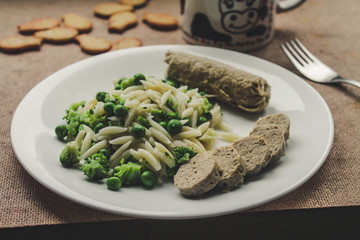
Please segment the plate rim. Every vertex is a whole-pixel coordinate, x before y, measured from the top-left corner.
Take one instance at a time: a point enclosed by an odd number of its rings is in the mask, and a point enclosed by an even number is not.
[[[161,45],[145,46],[138,48],[132,48],[119,51],[109,52],[86,58],[71,64],[51,74],[39,82],[29,91],[25,95],[19,103],[16,108],[13,115],[10,127],[10,137],[13,150],[18,160],[27,172],[38,182],[49,190],[67,199],[82,205],[108,213],[133,217],[138,217],[152,219],[193,219],[219,216],[234,213],[257,207],[275,200],[293,191],[298,188],[310,179],[320,168],[326,160],[332,148],[334,137],[334,122],[330,108],[320,93],[307,82],[295,74],[283,67],[267,60],[249,54],[228,50],[205,46],[184,45],[174,44]],[[83,201],[70,194],[66,194],[60,190],[55,188],[38,176],[32,170],[32,166],[19,156],[18,150],[15,146],[15,121],[18,115],[21,107],[32,94],[36,90],[56,76],[73,68],[88,64],[99,59],[114,55],[115,56],[139,51],[143,51],[147,49],[170,50],[174,48],[188,50],[207,49],[223,52],[228,52],[232,54],[239,54],[260,62],[259,65],[266,64],[273,68],[278,69],[291,75],[295,79],[303,84],[320,100],[329,120],[329,139],[327,139],[326,148],[318,162],[313,165],[312,169],[294,184],[285,188],[278,192],[249,206],[231,210],[218,212],[212,212],[208,214],[182,215],[178,213],[175,215],[168,213],[159,212],[155,215],[153,211],[148,211],[118,207],[123,210],[112,211],[107,207],[94,205]],[[70,189],[72,192],[76,192]]]

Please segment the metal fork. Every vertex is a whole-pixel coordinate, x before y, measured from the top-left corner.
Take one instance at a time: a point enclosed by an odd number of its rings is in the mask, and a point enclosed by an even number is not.
[[[306,49],[304,45],[296,38],[295,39],[280,45],[284,52],[297,69],[306,77],[310,80],[320,83],[345,83],[360,87],[360,82],[356,81],[357,80],[346,79],[342,77],[336,72],[322,62]]]

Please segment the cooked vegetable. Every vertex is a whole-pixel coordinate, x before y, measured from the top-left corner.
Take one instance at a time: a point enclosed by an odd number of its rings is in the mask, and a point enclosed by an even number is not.
[[[137,74],[136,74],[133,76],[135,85],[139,85],[143,84],[141,82],[141,80],[146,80],[146,77],[143,75],[145,74],[139,73]]]
[[[174,159],[177,164],[180,165],[187,161],[188,161],[193,157],[197,155],[197,152],[189,148],[185,147],[176,147],[172,152],[173,156],[174,154]]]
[[[103,153],[105,152],[100,152],[98,153],[92,154],[91,156],[87,158],[84,164],[80,168],[84,173],[87,176],[92,180],[101,180],[107,176],[107,173],[109,169],[109,162],[107,156]]]
[[[140,183],[140,180],[142,165],[132,162],[124,163],[124,161],[123,159],[121,165],[114,168],[114,176],[119,178],[123,184],[130,185],[136,185]]]
[[[110,177],[106,180],[106,184],[108,188],[108,189],[116,191],[117,190],[121,188],[122,184],[121,179],[117,177]]]
[[[165,80],[165,83],[176,88],[180,87],[179,86],[179,83],[173,80],[167,79],[169,80]]]
[[[102,123],[98,123],[94,128],[95,133],[98,133],[100,129],[104,128],[106,126]]]
[[[147,187],[154,186],[161,179],[174,176],[181,165],[199,153],[205,152],[210,144],[200,141],[202,135],[209,129],[222,122],[220,106],[213,104],[207,99],[201,96],[196,88],[190,89],[186,86],[181,86],[175,81],[149,77],[139,73],[130,78],[123,77],[113,83],[115,87],[107,91],[98,91],[95,97],[86,102],[82,101],[70,105],[64,118],[67,124],[57,126],[55,130],[57,136],[67,141],[73,141],[63,150],[61,161],[64,166],[72,166],[79,164],[82,171],[90,180],[99,181],[105,178],[108,190],[117,190],[124,185],[128,186],[141,184]],[[215,120],[208,124],[199,125],[212,119],[212,113]]]
[[[96,95],[96,100],[100,102],[105,102],[105,98],[107,94],[106,92],[98,92]]]
[[[198,126],[208,121],[208,119],[204,116],[200,116],[197,123]]]
[[[180,119],[180,118],[179,114],[171,112],[167,112],[163,110],[157,109],[151,109],[150,113],[154,116],[154,120],[158,122],[164,121],[168,121],[172,119]]]
[[[97,161],[93,159],[90,159],[84,163],[81,167],[80,169],[85,173],[83,174],[87,176],[92,180],[101,180],[107,176],[107,172],[101,164]]]
[[[175,112],[176,111],[176,107],[178,107],[174,104],[176,103],[174,101],[171,97],[167,99],[167,105],[169,108],[170,109]]]
[[[150,171],[146,171],[142,173],[140,178],[141,180],[142,185],[146,187],[153,187],[156,183],[156,174],[155,176],[154,172]]]
[[[145,118],[141,116],[138,116],[137,121],[137,122],[146,128],[149,128],[150,126],[150,125],[149,121]]]
[[[58,137],[62,139],[66,137],[68,133],[68,130],[66,126],[64,125],[59,125],[55,128],[55,132],[57,136]]]
[[[209,102],[208,98],[204,98],[203,102],[201,106],[202,112],[205,113],[209,113],[210,111],[213,107],[213,105]]]
[[[128,113],[128,108],[123,105],[119,104],[115,106],[113,110],[114,115],[120,117],[125,117]]]
[[[79,110],[79,107],[83,107],[85,102],[83,101],[81,102],[72,104],[66,111],[66,116],[65,114],[64,118],[67,122],[67,128],[69,132],[70,135],[75,136],[76,136],[79,130],[80,125],[83,124],[93,128],[98,124],[101,123],[105,124],[104,123],[106,120],[106,116],[100,116],[93,114],[93,111],[88,111],[84,112]]]
[[[160,125],[165,129],[167,128],[167,122],[166,121],[163,121],[159,122],[159,124]]]
[[[60,161],[62,165],[66,167],[70,167],[75,165],[79,163],[81,159],[80,156],[80,152],[77,143],[74,141],[70,142],[68,142],[65,147],[62,151],[60,155]]]
[[[146,132],[145,128],[143,126],[139,125],[136,125],[132,127],[131,130],[131,134],[136,138],[143,138],[145,136]]]
[[[110,116],[114,115],[114,111],[115,105],[113,102],[108,102],[104,104],[103,108],[106,114]]]
[[[172,135],[175,135],[181,132],[182,130],[182,125],[180,121],[176,119],[174,119],[170,120],[167,124],[167,128],[166,128],[168,132]]]
[[[121,90],[124,90],[129,87],[135,85],[134,79],[132,78],[127,78],[129,79],[124,79],[121,83]]]
[[[197,154],[197,152],[189,148],[185,147],[177,147],[173,149],[172,154],[174,157],[175,163],[176,163],[175,167],[171,168],[168,169],[167,174],[170,178],[174,177],[178,170],[181,165],[189,161],[191,158],[196,156]]]

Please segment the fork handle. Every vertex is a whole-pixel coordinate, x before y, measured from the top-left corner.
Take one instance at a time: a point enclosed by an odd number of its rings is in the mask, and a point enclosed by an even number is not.
[[[333,80],[332,81],[332,82],[337,83],[345,83],[350,84],[352,85],[360,88],[360,82],[355,80],[349,79],[335,79]]]

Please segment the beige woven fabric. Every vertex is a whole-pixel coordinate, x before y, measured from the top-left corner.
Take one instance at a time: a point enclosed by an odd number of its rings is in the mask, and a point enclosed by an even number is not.
[[[0,54],[0,99],[1,103],[0,120],[0,227],[14,227],[52,224],[120,220],[129,218],[113,215],[88,208],[63,198],[43,187],[37,182],[22,168],[12,149],[10,137],[10,127],[13,114],[21,99],[40,81],[52,73],[72,63],[91,56],[82,52],[76,42],[64,45],[43,44],[41,50],[17,54]],[[277,200],[249,211],[258,211],[350,206],[358,206],[360,202],[360,117],[360,89],[347,86],[332,86],[309,83],[322,95],[332,111],[335,125],[335,137],[333,147],[325,163],[311,179],[297,190]],[[358,0],[347,0],[345,6],[344,1],[332,0],[310,0],[297,9],[277,16],[276,23],[276,35],[274,41],[268,46],[251,54],[263,58],[280,65],[298,74],[279,48],[279,43],[295,36],[299,37],[312,52],[347,77],[360,80],[359,62],[360,58],[360,29],[358,25],[360,21]],[[109,34],[106,28],[107,22],[92,15],[92,7],[101,1],[89,0],[59,1],[28,1],[15,0],[11,1],[0,1],[0,38],[16,34],[17,25],[41,16],[59,17],[64,14],[71,11],[90,17],[94,24],[93,35],[105,37],[112,41],[124,36],[140,37],[145,45],[184,43],[179,31],[156,31],[139,22],[138,26],[122,34]],[[179,3],[175,0],[171,1],[151,0],[146,7],[135,12],[141,18],[143,11],[167,12],[179,16]]]

